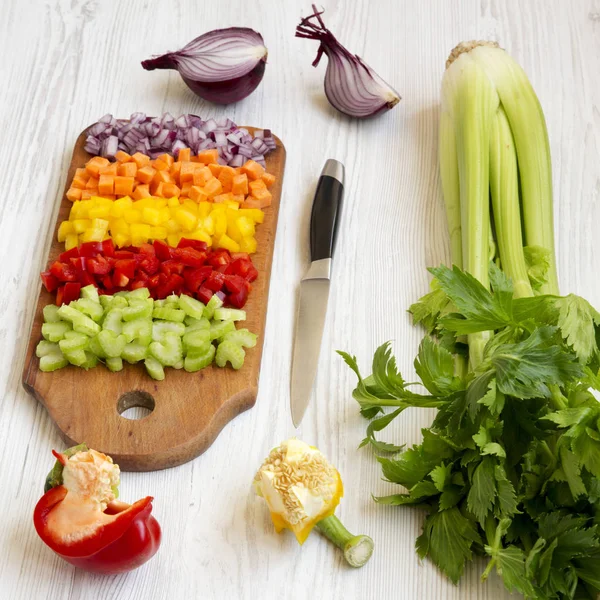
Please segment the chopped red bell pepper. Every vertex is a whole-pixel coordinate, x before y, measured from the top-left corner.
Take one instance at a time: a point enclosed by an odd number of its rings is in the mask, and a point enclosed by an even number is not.
[[[74,267],[69,263],[64,263],[56,261],[50,266],[50,273],[60,281],[64,282],[77,280],[77,274]]]
[[[51,293],[57,290],[59,283],[58,279],[49,271],[43,271],[41,275],[42,282],[47,291]]]
[[[189,266],[197,268],[202,267],[206,263],[207,255],[206,251],[200,251],[191,247],[185,247],[181,248],[177,248],[173,251],[174,259],[179,261],[186,266]]]
[[[212,267],[208,266],[203,266],[197,269],[186,269],[184,272],[184,279],[188,290],[196,294],[199,288],[210,275],[212,271]]]
[[[156,256],[160,261],[168,260],[172,258],[171,247],[163,241],[159,240],[154,240],[153,245],[155,250]]]
[[[106,258],[101,255],[97,255],[94,257],[88,259],[87,263],[87,267],[89,272],[95,275],[105,275],[109,274],[113,267],[113,266],[109,259]]]
[[[78,247],[74,247],[64,252],[59,255],[58,260],[61,262],[67,262],[72,258],[77,258],[80,256]]]
[[[208,247],[206,243],[202,241],[185,238],[181,238],[178,244],[177,248],[183,248],[190,247],[200,251],[206,251]]]

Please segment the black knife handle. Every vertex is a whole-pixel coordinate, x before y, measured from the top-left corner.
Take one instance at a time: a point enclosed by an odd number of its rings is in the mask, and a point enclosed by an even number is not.
[[[310,231],[311,262],[323,259],[332,258],[334,252],[342,206],[344,189],[344,169],[342,164],[330,159],[326,164],[318,183],[312,207]]]

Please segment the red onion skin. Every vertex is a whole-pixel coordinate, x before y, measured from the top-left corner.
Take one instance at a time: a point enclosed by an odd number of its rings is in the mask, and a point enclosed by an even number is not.
[[[256,89],[263,79],[266,64],[266,60],[262,59],[257,64],[250,72],[238,78],[220,82],[202,82],[186,78],[182,76],[182,78],[191,91],[200,97],[210,102],[223,105],[237,102],[247,97]]]

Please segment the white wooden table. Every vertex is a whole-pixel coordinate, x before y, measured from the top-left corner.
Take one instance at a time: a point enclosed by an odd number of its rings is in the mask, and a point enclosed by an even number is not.
[[[346,45],[364,58],[405,97],[393,111],[372,121],[352,121],[330,109],[322,90],[325,64],[311,68],[318,44],[293,38],[296,23],[309,9],[309,0],[181,1],[3,0],[0,36],[2,54],[0,104],[2,182],[0,200],[0,474],[0,598],[157,600],[188,598],[224,599],[329,598],[360,599],[493,599],[506,597],[498,578],[480,584],[481,563],[468,569],[461,585],[455,588],[429,563],[420,564],[413,549],[423,515],[416,510],[376,506],[370,496],[390,493],[395,487],[382,481],[379,467],[368,450],[356,450],[366,427],[350,394],[355,378],[333,350],[346,349],[358,356],[366,371],[376,345],[394,338],[400,366],[409,376],[421,332],[411,327],[404,309],[428,288],[427,266],[440,264],[449,254],[437,164],[437,126],[440,82],[448,52],[461,40],[497,39],[527,71],[545,110],[553,155],[559,273],[563,291],[577,292],[600,306],[599,250],[600,198],[600,2],[592,0],[360,0],[327,2],[326,22]],[[62,443],[44,409],[20,385],[25,348],[56,211],[74,141],[81,130],[108,111],[123,118],[138,110],[151,114],[188,112],[213,116],[228,115],[238,123],[271,128],[287,145],[288,159],[276,245],[259,397],[255,407],[229,424],[206,454],[183,466],[160,472],[122,475],[121,494],[126,501],[151,493],[165,537],[159,554],[148,564],[127,576],[101,577],[79,572],[53,555],[38,539],[30,519],[51,462],[50,450]],[[294,433],[323,450],[341,472],[347,489],[338,513],[352,531],[371,534],[377,545],[372,561],[360,571],[346,568],[339,552],[315,533],[301,549],[291,535],[275,535],[263,502],[253,495],[250,484],[256,468],[272,446]],[[307,237],[310,205],[319,171],[328,156],[344,161],[347,169],[347,190],[315,396],[299,431],[293,430],[289,410],[289,380],[296,286],[308,260]],[[175,49],[209,29],[235,25],[248,26],[262,32],[270,52],[265,79],[253,96],[228,108],[210,106],[191,94],[174,71],[144,72],[138,63],[151,55]],[[390,434],[404,442],[417,442],[432,415],[408,410]]]

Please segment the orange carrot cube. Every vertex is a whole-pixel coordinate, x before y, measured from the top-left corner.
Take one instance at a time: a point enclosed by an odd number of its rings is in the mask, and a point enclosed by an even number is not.
[[[82,194],[83,190],[79,188],[71,187],[70,187],[66,194],[67,199],[71,201],[72,202],[74,202],[81,199]]]
[[[255,192],[248,198],[254,198],[262,203],[262,206],[259,208],[263,208],[271,205],[272,200],[272,196],[270,192],[266,189],[260,189]],[[245,200],[248,201],[248,199]]]
[[[152,184],[155,185],[153,193],[154,196],[161,197],[165,198],[163,191],[164,182],[160,182],[157,184]],[[152,192],[152,187],[151,190]]]
[[[262,201],[258,199],[251,196],[248,196],[244,202],[240,205],[240,208],[245,209],[254,209],[256,208],[261,209],[262,207]]]
[[[203,189],[198,186],[191,186],[189,193],[189,198],[197,203],[210,201],[208,196]]]
[[[168,171],[170,165],[167,164],[167,163],[162,160],[157,158],[157,159],[153,160],[151,164],[155,169],[159,171],[166,170]]]
[[[100,168],[107,166],[109,162],[106,158],[95,156],[89,160],[86,164],[85,168],[90,176],[98,177]]]
[[[141,168],[138,168],[136,175],[137,180],[144,184],[149,184],[152,180],[155,174],[156,174],[156,170],[152,167],[149,164]]]
[[[122,163],[126,163],[130,161],[131,161],[132,157],[127,153],[123,151],[119,150],[115,155],[117,162]]]
[[[134,177],[118,176],[114,178],[114,191],[115,195],[121,197],[128,196],[132,194],[134,190]]]
[[[250,193],[250,194],[256,196],[254,197],[258,197],[258,195],[254,193],[260,190],[266,190],[267,188],[265,182],[261,179],[256,179],[258,180],[250,181],[249,185]]]
[[[219,176],[222,166],[216,163],[212,163],[208,165],[208,167],[211,171],[214,177],[218,178],[218,176]]]
[[[101,195],[110,194],[114,194],[114,189],[115,177],[111,175],[100,175],[98,183],[98,190]]]
[[[165,153],[165,154],[160,155],[157,160],[159,160],[165,163],[169,167],[173,164],[174,160],[173,156],[169,154]]]
[[[275,183],[276,179],[277,178],[273,175],[265,172],[262,176],[261,178],[264,182],[265,183],[267,188],[269,188]]]
[[[198,157],[200,161],[205,164],[217,164],[219,158],[217,149],[211,149],[209,150],[204,150],[198,153]]]
[[[196,166],[196,169],[193,174],[193,185],[196,186],[203,187],[209,180],[213,178],[213,175],[209,167],[205,166],[200,167]]]
[[[249,189],[248,188],[248,179],[246,174],[237,174],[233,176],[232,184],[232,188],[231,190],[233,194],[244,194],[244,195],[248,194]]]
[[[227,166],[223,166],[220,171],[218,178],[222,185],[223,191],[227,193],[232,191],[232,185],[235,174],[234,168]]]
[[[169,170],[169,171],[171,175],[175,181],[175,183],[179,184],[180,182],[180,172],[182,163],[180,162],[174,162],[171,166]]]
[[[203,190],[209,198],[214,198],[215,195],[221,194],[222,190],[222,186],[221,182],[217,179],[213,178],[204,186]]]
[[[181,162],[180,173],[179,179],[181,184],[182,184],[188,181],[193,181],[193,176],[194,172],[197,168],[197,164],[195,164],[190,161]]]
[[[174,183],[164,183],[162,188],[163,192],[165,198],[179,197],[181,193],[180,188]]]
[[[99,169],[99,175],[105,175],[116,176],[117,174],[117,163],[110,163],[110,164],[106,166]]]
[[[172,177],[167,170],[160,170],[155,173],[152,182],[156,184],[161,183],[175,183]]]
[[[139,184],[135,189],[131,196],[133,199],[138,200],[144,198],[152,197],[149,189],[149,185],[145,184]]]
[[[97,190],[92,191],[88,190],[82,190],[81,198],[79,199],[84,200],[88,200],[92,198],[90,197],[97,195]]]
[[[136,164],[133,162],[124,162],[118,166],[117,171],[118,176],[130,177],[135,177],[138,169]]]
[[[217,195],[213,198],[214,203],[221,203],[232,202],[234,201],[233,194],[230,192],[226,193],[225,193]]]
[[[193,181],[187,181],[181,185],[181,194],[180,198],[187,197],[189,197],[190,191],[193,185]]]
[[[180,149],[177,157],[177,161],[182,162],[189,162],[191,158],[191,152],[190,148],[183,148],[181,149]]]
[[[243,194],[233,194],[232,192],[232,200],[240,204],[244,202],[245,200],[245,195]]]
[[[252,160],[248,160],[242,167],[242,172],[247,174],[249,180],[256,180],[262,177],[265,172],[265,170],[261,165],[256,162]]]
[[[132,155],[132,159],[136,164],[139,170],[140,169],[150,164],[150,158],[146,155],[142,153],[138,152]]]

